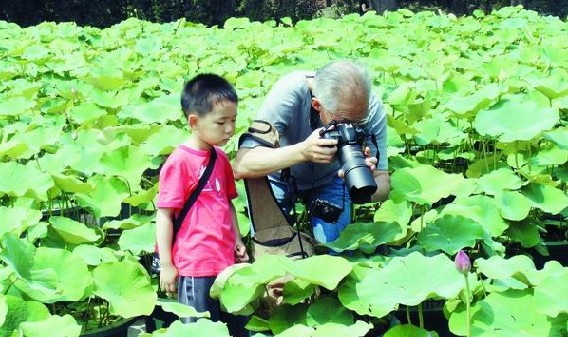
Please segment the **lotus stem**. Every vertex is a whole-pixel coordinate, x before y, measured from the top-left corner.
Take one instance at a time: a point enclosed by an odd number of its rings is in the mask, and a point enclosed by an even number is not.
[[[421,301],[418,306],[418,310],[419,324],[420,328],[424,329],[424,323],[423,306]]]
[[[466,335],[467,337],[471,337],[471,310],[470,303],[471,305],[470,292],[470,287],[468,278],[468,274],[467,272],[464,276],[466,289],[465,290],[466,311]]]

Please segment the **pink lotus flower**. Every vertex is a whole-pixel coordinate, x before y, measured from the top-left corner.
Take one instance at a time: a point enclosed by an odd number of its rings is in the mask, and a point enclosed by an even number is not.
[[[467,254],[462,250],[460,250],[456,256],[455,259],[456,268],[457,268],[459,272],[465,275],[466,274],[470,271],[471,267],[471,262]]]

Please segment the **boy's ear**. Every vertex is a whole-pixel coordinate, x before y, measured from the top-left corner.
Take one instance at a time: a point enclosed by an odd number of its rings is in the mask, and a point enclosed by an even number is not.
[[[198,122],[199,119],[197,115],[193,114],[190,114],[188,117],[188,123],[189,127],[193,127],[197,126]]]

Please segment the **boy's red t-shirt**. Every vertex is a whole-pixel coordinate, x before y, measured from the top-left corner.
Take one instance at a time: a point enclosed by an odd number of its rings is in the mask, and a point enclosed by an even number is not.
[[[235,247],[236,235],[232,222],[230,203],[237,195],[233,171],[227,156],[222,150],[216,147],[218,156],[214,168],[208,181],[204,186],[196,201],[190,209],[179,231],[173,247],[173,261],[178,270],[180,276],[204,277],[216,276],[225,268],[235,263]],[[196,188],[199,178],[205,169],[209,160],[210,155],[209,151],[203,151],[181,145],[172,152],[166,161],[160,172],[159,192],[157,204],[158,208],[176,208],[176,215],[182,208],[192,191]]]

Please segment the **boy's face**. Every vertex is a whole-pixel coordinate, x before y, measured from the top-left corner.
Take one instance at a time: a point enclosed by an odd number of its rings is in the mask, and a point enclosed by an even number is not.
[[[203,117],[196,117],[194,122],[190,122],[190,126],[194,135],[202,142],[212,146],[215,145],[220,146],[225,145],[234,134],[236,121],[237,108],[236,104],[228,101],[224,101],[215,105],[210,113]]]

